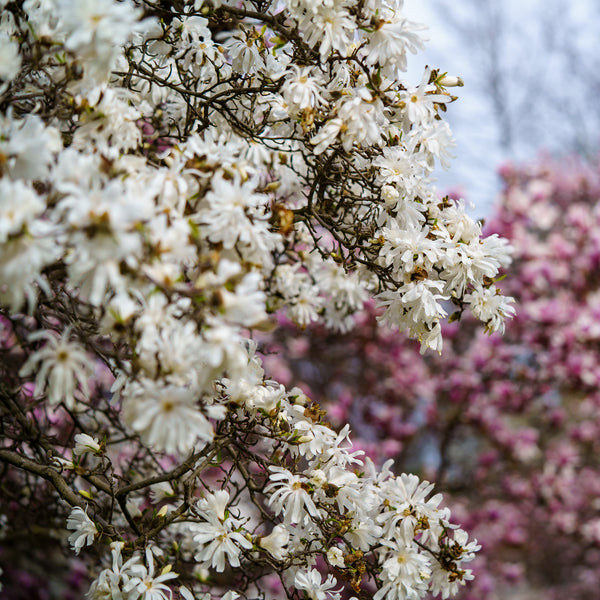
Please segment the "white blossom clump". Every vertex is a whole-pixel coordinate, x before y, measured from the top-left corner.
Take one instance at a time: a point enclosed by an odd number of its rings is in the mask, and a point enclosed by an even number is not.
[[[501,269],[510,263],[510,246],[497,236],[483,237],[481,225],[468,216],[463,202],[439,197],[433,184],[436,165],[447,167],[455,144],[443,116],[456,98],[445,89],[459,80],[427,67],[417,84],[403,80],[408,55],[423,48],[422,27],[406,19],[402,0],[185,0],[163,3],[146,0],[28,0],[3,4],[0,34],[0,309],[12,332],[5,341],[19,365],[14,375],[23,413],[14,429],[25,428],[13,446],[23,454],[8,461],[47,478],[72,510],[68,523],[71,547],[79,554],[96,539],[103,563],[90,565],[89,600],[165,600],[177,591],[182,598],[266,597],[275,576],[283,594],[323,600],[372,589],[376,600],[452,595],[473,576],[467,567],[479,546],[455,525],[430,484],[408,474],[394,474],[389,463],[379,470],[350,445],[348,425],[334,432],[319,408],[298,389],[288,390],[261,364],[262,336],[287,318],[303,328],[316,323],[343,332],[351,330],[357,313],[373,298],[382,311],[380,320],[420,341],[422,350],[442,350],[441,322],[468,310],[491,331],[501,331],[514,310],[497,286]],[[93,506],[94,522],[79,505],[82,497]]]

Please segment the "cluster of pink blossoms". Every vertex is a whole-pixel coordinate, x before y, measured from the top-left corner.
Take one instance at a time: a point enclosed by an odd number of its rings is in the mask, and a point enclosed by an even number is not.
[[[598,169],[575,160],[558,163],[544,159],[531,167],[503,167],[504,192],[486,230],[510,239],[515,257],[503,287],[516,298],[516,318],[507,325],[505,336],[487,335],[466,318],[442,328],[447,345],[441,356],[431,353],[423,362],[414,343],[376,327],[376,308],[359,318],[359,327],[344,337],[332,336],[321,329],[308,329],[287,346],[285,362],[270,353],[267,359],[283,381],[299,383],[328,408],[333,423],[350,422],[356,444],[377,458],[396,454],[398,468],[411,470],[436,481],[482,544],[474,585],[460,593],[465,600],[506,598],[534,592],[548,599],[595,597],[600,584],[600,307],[600,181]]]

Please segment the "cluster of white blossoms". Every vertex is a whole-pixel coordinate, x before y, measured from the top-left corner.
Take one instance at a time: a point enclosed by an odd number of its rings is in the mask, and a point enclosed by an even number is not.
[[[497,237],[482,238],[480,225],[468,216],[462,203],[438,198],[431,177],[436,162],[446,167],[454,141],[441,115],[453,98],[446,88],[460,81],[428,68],[417,87],[401,79],[408,53],[422,48],[421,26],[405,19],[402,0],[177,0],[29,0],[6,4],[0,24],[0,302],[4,313],[31,330],[20,377],[35,381],[34,396],[68,412],[84,430],[73,457],[54,455],[91,504],[74,507],[67,525],[75,552],[103,538],[112,541],[112,564],[97,574],[88,598],[171,598],[174,572],[195,565],[177,593],[184,598],[209,598],[211,593],[258,597],[270,572],[278,574],[281,586],[314,599],[339,598],[343,580],[359,595],[365,590],[378,600],[422,597],[430,591],[447,597],[472,576],[464,567],[478,547],[449,521],[450,513],[416,476],[393,476],[389,463],[379,472],[350,448],[347,428],[336,434],[300,391],[287,391],[263,372],[252,333],[272,328],[280,311],[303,327],[315,321],[343,331],[352,327],[352,316],[372,296],[385,308],[381,319],[420,340],[423,349],[442,350],[440,322],[454,305],[454,319],[467,308],[491,330],[501,330],[513,309],[493,284],[500,268],[509,263],[509,246]],[[110,399],[88,384],[95,369],[109,369],[114,377]],[[169,482],[168,496],[148,497],[149,486]],[[232,572],[228,585],[210,574]]]

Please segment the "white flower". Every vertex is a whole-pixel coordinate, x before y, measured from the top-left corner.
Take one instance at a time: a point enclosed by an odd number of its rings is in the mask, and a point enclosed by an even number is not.
[[[429,232],[429,227],[408,227],[402,230],[394,221],[391,228],[383,227],[381,234],[385,241],[381,249],[380,254],[387,266],[392,265],[397,272],[411,274],[418,268],[428,271],[440,258],[443,252],[441,244],[428,238]]]
[[[330,573],[323,582],[320,572],[315,569],[308,571],[299,570],[296,574],[294,581],[294,587],[299,590],[302,590],[310,600],[329,600],[327,599],[338,600],[340,597],[340,590],[332,589],[337,585],[337,581]]]
[[[213,494],[208,494],[197,502],[196,513],[206,521],[199,523],[194,523],[191,527],[194,542],[200,545],[195,554],[195,560],[201,562],[204,567],[213,567],[219,572],[223,572],[228,564],[234,568],[240,565],[239,557],[241,552],[241,548],[248,549],[252,548],[252,542],[240,531],[242,524],[240,520],[235,518],[227,509],[230,497],[228,490],[219,490]]]
[[[234,71],[241,73],[250,73],[262,70],[265,66],[254,31],[244,32],[246,40],[236,36],[229,38],[226,44],[227,50],[231,58]]]
[[[432,574],[430,582],[430,586],[431,594],[435,596],[441,596],[442,600],[446,599],[457,594],[460,586],[464,586],[469,581],[474,579],[471,569],[460,569],[462,572],[460,578],[456,577],[451,577],[451,574],[435,561],[432,563]]]
[[[0,179],[0,196],[1,200],[0,209],[0,242],[5,242],[9,235],[18,233],[37,216],[45,210],[46,206],[44,199],[36,194],[32,188],[21,181],[12,181],[5,177]]]
[[[198,439],[207,442],[212,441],[214,434],[213,427],[198,405],[198,393],[192,388],[158,384],[146,379],[142,385],[133,385],[123,391],[123,413],[125,423],[140,435],[143,442],[171,454],[187,454],[193,449]]]
[[[409,87],[406,91],[401,93],[400,97],[404,101],[405,105],[406,116],[409,122],[416,125],[420,125],[426,123],[432,119],[436,113],[435,104],[445,103],[450,101],[450,97],[442,94],[431,93],[436,91],[436,87],[428,83],[430,77],[431,69],[426,67],[420,86],[415,87]]]
[[[431,576],[430,562],[426,555],[418,551],[416,547],[404,545],[402,542],[394,541],[382,540],[382,544],[390,550],[383,556],[388,557],[383,563],[382,568],[382,579],[390,581],[394,581],[398,580],[399,585],[407,587],[411,586],[424,588],[427,584],[422,583]]]
[[[285,396],[285,390],[283,386],[276,387],[264,385],[256,385],[253,390],[248,390],[246,394],[246,407],[251,410],[261,410],[269,414],[273,412],[281,401]]]
[[[340,131],[344,149],[349,152],[354,144],[371,145],[378,144],[381,140],[381,126],[384,122],[383,107],[379,99],[374,99],[369,91],[365,88],[355,89],[352,95],[343,96],[338,109],[338,117],[343,121],[343,126]]]
[[[67,528],[75,531],[69,536],[68,540],[76,554],[78,555],[82,547],[92,544],[98,532],[95,524],[87,515],[81,507],[74,507],[71,512],[67,520]]]
[[[259,539],[259,546],[268,552],[277,560],[285,560],[288,554],[286,547],[289,541],[290,537],[289,531],[285,525],[279,524],[273,528],[272,533]]]
[[[214,518],[207,522],[196,525],[192,529],[195,534],[192,540],[203,547],[195,553],[194,558],[204,566],[213,568],[218,572],[223,572],[227,566],[236,567],[240,566],[240,547],[250,548],[252,544],[240,533],[232,531],[228,522],[222,523]]]
[[[496,287],[492,285],[488,288],[477,288],[470,294],[465,295],[464,300],[469,303],[473,315],[485,323],[489,332],[499,331],[503,334],[505,326],[505,320],[514,316],[515,312],[515,308],[511,305],[515,300],[511,297],[502,296]]]
[[[384,201],[386,206],[390,208],[394,208],[400,198],[400,194],[398,190],[394,187],[390,185],[383,185],[381,192],[381,196]]]
[[[335,142],[338,135],[344,125],[342,118],[334,118],[327,121],[327,122],[311,140],[311,144],[315,145],[313,152],[317,155],[322,154],[329,146]]]
[[[342,550],[337,547],[333,546],[328,549],[327,555],[327,559],[330,564],[336,567],[340,568],[344,568],[345,566],[344,558],[344,554]]]
[[[298,290],[296,296],[287,308],[287,316],[302,327],[306,327],[310,323],[318,320],[318,312],[324,301],[318,296],[318,290],[315,286],[303,285]]]
[[[336,434],[331,428],[321,425],[310,420],[303,419],[298,421],[294,425],[294,432],[297,437],[297,451],[303,456],[307,458],[312,458],[321,455],[334,445]]]
[[[379,319],[402,330],[409,328],[417,332],[423,331],[423,326],[426,325],[433,328],[439,319],[448,315],[438,300],[445,300],[449,298],[437,292],[443,291],[444,283],[440,281],[422,280],[424,281],[412,281],[395,291],[382,292],[375,297],[382,305],[386,307],[386,311]]]
[[[426,125],[421,129],[411,130],[411,136],[409,142],[409,146],[412,152],[417,153],[417,145],[418,147],[418,152],[430,155],[427,159],[427,164],[430,169],[433,169],[434,157],[438,159],[442,167],[447,170],[450,166],[450,161],[454,156],[451,151],[456,145],[449,126],[447,122],[434,120]]]
[[[308,13],[300,23],[300,27],[303,31],[306,42],[311,46],[320,43],[319,51],[323,62],[333,49],[339,51],[342,56],[346,56],[349,46],[353,40],[356,27],[356,23],[350,16],[346,9],[340,6],[333,6],[333,3],[319,3],[319,9],[312,14]]]
[[[95,88],[86,95],[81,101],[85,108],[82,112],[78,127],[74,134],[72,148],[83,150],[94,146],[106,157],[117,158],[121,152],[136,148],[141,143],[141,132],[136,123],[142,116],[139,110],[130,105],[130,98],[124,91],[112,89],[104,86]]]
[[[217,174],[211,181],[212,190],[204,196],[209,208],[200,210],[194,218],[202,227],[208,239],[214,243],[222,243],[226,249],[237,248],[247,259],[260,264],[271,264],[270,252],[280,244],[281,237],[268,229],[268,207],[269,200],[267,196],[255,193],[256,183],[251,180],[241,183],[237,177],[232,183]]]
[[[293,114],[299,113],[306,108],[316,108],[326,103],[321,94],[323,90],[320,82],[318,78],[312,76],[312,69],[308,67],[301,68],[296,65],[292,65],[293,71],[286,78],[282,92],[285,101]]]
[[[122,293],[114,295],[108,304],[104,315],[101,322],[101,332],[105,334],[112,334],[116,336],[122,335],[128,324],[132,321],[132,317],[139,311],[139,304],[135,301],[127,294]]]
[[[56,239],[52,238],[52,227],[47,222],[36,220],[31,223],[26,234],[11,238],[4,243],[0,245],[0,303],[9,306],[12,312],[17,312],[22,309],[25,299],[30,314],[35,307],[39,288],[47,295],[51,295],[51,290],[42,272],[43,268],[54,261],[58,257],[60,250]]]
[[[207,520],[216,516],[218,520],[223,521],[225,520],[225,515],[230,497],[228,490],[219,490],[214,493],[207,493],[205,497],[200,499],[197,504],[197,508],[198,514]]]
[[[24,378],[36,371],[36,394],[47,388],[48,402],[53,405],[63,401],[69,409],[75,408],[76,402],[74,394],[79,384],[84,396],[88,394],[87,380],[93,373],[89,359],[83,347],[75,341],[69,341],[70,330],[68,327],[59,338],[56,333],[46,330],[40,330],[29,337],[31,341],[43,339],[47,342],[41,349],[33,353],[18,373]]]
[[[73,452],[76,456],[80,456],[86,453],[96,453],[100,452],[101,448],[96,438],[84,433],[79,434],[75,435],[74,440],[76,444],[75,445]]]
[[[43,179],[47,176],[54,154],[62,150],[62,143],[59,131],[53,127],[47,127],[38,115],[28,115],[22,120],[13,119],[9,112],[9,116],[0,119],[0,153],[3,157],[3,168],[11,178],[34,180],[38,178]]]
[[[265,488],[265,493],[268,495],[273,492],[269,499],[269,505],[272,505],[277,514],[284,513],[284,519],[285,523],[301,523],[309,515],[315,517],[319,517],[319,512],[307,490],[308,488],[306,482],[300,475],[294,474],[284,468],[275,466],[269,466],[271,473],[269,477],[270,482]]]
[[[74,51],[79,58],[84,60],[85,68],[85,78],[90,85],[101,83],[107,79],[111,68],[122,46],[139,27],[137,21],[141,13],[129,2],[117,2],[106,0],[99,2],[95,0],[58,0],[57,13],[60,18],[61,29],[66,33],[65,45],[67,49]]]
[[[166,323],[161,329],[158,337],[151,329],[143,334],[142,338],[138,344],[138,348],[144,368],[150,376],[155,376],[159,371],[168,383],[182,387],[190,387],[200,390],[210,384],[206,381],[210,374],[205,372],[198,360],[203,348],[202,340],[198,334],[196,324],[192,321],[180,320]]]
[[[147,568],[141,565],[137,565],[135,570],[137,578],[124,588],[128,591],[134,590],[141,595],[139,600],[171,600],[172,596],[172,592],[165,582],[178,577],[178,574],[171,571],[170,565],[163,569],[158,576],[154,577],[154,558],[151,549],[147,547],[146,552],[146,558]]]
[[[150,487],[150,499],[153,504],[157,504],[163,500],[170,498],[174,498],[176,494],[175,493],[170,483],[166,482],[160,482],[151,486]]]
[[[21,65],[21,58],[19,54],[19,45],[3,32],[0,35],[0,80],[8,82],[15,78],[19,72]],[[4,91],[1,85],[0,87],[0,92]]]
[[[431,349],[441,354],[443,346],[443,342],[441,326],[439,322],[438,322],[429,327],[424,325],[421,331],[416,331],[416,337],[421,343],[420,354],[424,354],[427,349]]]
[[[371,520],[368,521],[359,521],[353,524],[349,531],[343,536],[348,539],[353,546],[365,552],[367,551],[378,542],[382,535],[383,529]]]
[[[398,20],[393,22],[379,21],[375,31],[369,37],[369,43],[366,49],[365,61],[371,65],[377,64],[387,68],[392,67],[396,71],[407,71],[407,50],[416,55],[418,50],[425,48],[422,36],[417,32],[422,31],[426,27],[399,17]]]
[[[254,271],[245,275],[241,282],[236,285],[234,292],[229,292],[226,288],[220,291],[224,309],[224,319],[228,321],[248,327],[255,325],[267,319],[267,315],[265,309],[266,299],[266,295],[260,288],[262,281],[262,277],[259,272]]]
[[[135,555],[123,564],[121,552],[124,542],[113,542],[111,546],[112,560],[112,564],[111,568],[104,569],[92,584],[86,596],[90,600],[111,600],[115,599],[130,600],[139,600],[138,595],[135,591],[135,587],[141,580],[136,576],[135,572],[139,572],[141,565],[138,564],[139,558]],[[133,589],[133,593],[128,593]]]
[[[412,190],[413,185],[412,181],[417,176],[422,175],[424,164],[419,161],[419,157],[412,153],[403,145],[383,148],[383,154],[374,159],[373,165],[378,167],[381,180],[387,184],[397,184],[409,194]]]
[[[443,532],[439,524],[440,519],[448,516],[445,511],[438,508],[442,500],[442,494],[437,494],[427,499],[434,486],[426,481],[420,481],[418,477],[414,475],[402,474],[398,477],[389,479],[381,486],[383,497],[391,509],[380,513],[376,520],[383,528],[385,537],[397,540],[405,545],[411,545],[420,519],[424,517],[430,522],[430,528],[422,532],[420,542],[424,543],[429,537],[436,541],[436,532],[439,536]]]

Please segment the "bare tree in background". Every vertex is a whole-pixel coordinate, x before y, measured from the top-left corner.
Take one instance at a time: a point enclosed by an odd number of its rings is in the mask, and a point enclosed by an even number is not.
[[[487,91],[486,105],[495,123],[498,143],[504,155],[527,155],[542,147],[554,152],[575,151],[585,156],[593,155],[597,149],[600,129],[600,105],[596,100],[600,87],[598,64],[600,53],[596,39],[600,21],[600,4],[594,0],[574,0],[567,2],[556,0],[530,0],[526,2],[511,0],[465,0],[459,4],[440,0],[432,0],[433,7],[445,28],[455,33],[462,46],[470,49],[459,58],[461,64],[447,64],[448,69],[464,74],[470,87]]]

